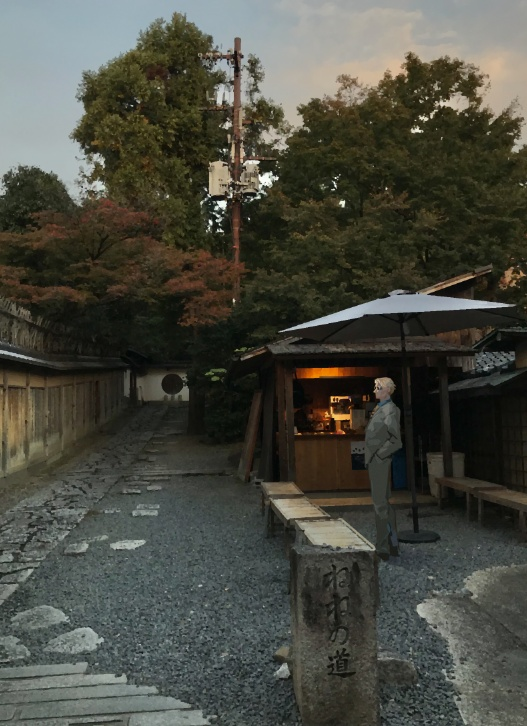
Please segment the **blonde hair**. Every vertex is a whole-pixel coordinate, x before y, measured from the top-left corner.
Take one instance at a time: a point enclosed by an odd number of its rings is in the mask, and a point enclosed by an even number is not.
[[[396,387],[392,379],[387,377],[383,377],[375,379],[375,387],[382,388],[388,388],[390,392],[390,395],[394,393]]]

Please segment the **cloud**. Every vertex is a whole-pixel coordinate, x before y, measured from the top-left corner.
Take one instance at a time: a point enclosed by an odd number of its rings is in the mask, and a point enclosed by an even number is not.
[[[477,64],[490,78],[490,88],[487,98],[489,104],[497,113],[517,100],[520,106],[519,111],[523,116],[527,116],[527,97],[524,91],[524,84],[527,73],[527,53],[500,48],[482,53],[474,60]]]
[[[499,40],[487,40],[478,46],[478,34],[473,34],[475,3],[447,0],[442,12],[435,3],[404,0],[375,5],[365,0],[276,0],[273,8],[281,13],[290,29],[286,47],[278,56],[280,70],[273,68],[274,60],[268,65],[268,77],[273,77],[273,96],[283,102],[287,117],[297,120],[295,106],[312,98],[334,93],[336,89],[336,76],[346,73],[369,85],[377,84],[387,69],[397,74],[407,52],[413,51],[426,62],[447,54],[474,63],[490,76],[491,86],[487,99],[495,111],[500,111],[516,97],[527,106],[524,84],[527,68],[527,53],[519,41],[516,48],[504,44],[503,14],[498,6],[484,2],[484,17],[477,15],[477,25],[491,31],[494,13],[501,29]],[[518,14],[523,17],[524,3],[519,3]]]

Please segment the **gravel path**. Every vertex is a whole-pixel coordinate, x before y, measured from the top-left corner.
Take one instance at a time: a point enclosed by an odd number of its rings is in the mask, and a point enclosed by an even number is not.
[[[158,428],[147,435],[131,425],[118,440],[128,454],[135,444],[136,460],[119,468],[116,449],[114,455],[116,481],[71,533],[50,553],[35,572],[0,609],[0,635],[18,635],[31,653],[28,663],[64,662],[73,658],[44,652],[47,641],[73,628],[91,627],[104,641],[95,652],[80,656],[91,664],[93,672],[125,673],[133,683],[157,686],[162,693],[188,702],[208,715],[217,715],[220,726],[277,726],[299,722],[290,681],[276,680],[273,654],[279,646],[289,642],[288,566],[281,536],[265,541],[259,506],[259,492],[251,485],[243,485],[230,473],[236,448],[204,446],[196,439],[182,436],[184,409],[171,409]],[[417,688],[383,690],[383,726],[462,724],[455,702],[455,693],[443,674],[452,666],[444,642],[418,615],[415,607],[434,591],[459,590],[470,573],[493,565],[527,564],[527,548],[518,544],[513,528],[491,523],[482,530],[465,523],[461,508],[439,515],[436,510],[424,511],[423,525],[442,533],[440,543],[404,548],[401,560],[380,567],[382,605],[379,614],[379,642],[415,662],[421,679]],[[71,622],[27,634],[14,633],[11,616],[38,605],[50,605],[64,611]],[[343,516],[366,537],[373,538],[373,519],[370,511],[335,512],[331,514]],[[67,544],[90,541],[86,554],[72,558],[62,554]],[[109,544],[124,540],[145,540],[134,550],[113,550]],[[131,516],[141,508],[157,512],[157,516]],[[140,494],[121,494],[123,488],[138,486]],[[411,526],[405,512],[399,513],[401,527]],[[93,454],[90,466],[102,461]]]

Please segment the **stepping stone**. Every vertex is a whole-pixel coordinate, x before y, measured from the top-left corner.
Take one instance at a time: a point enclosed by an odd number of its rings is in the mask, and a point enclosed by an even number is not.
[[[139,495],[141,494],[141,490],[136,488],[123,488],[121,493],[127,495]]]
[[[146,509],[142,509],[140,510],[135,510],[131,513],[133,517],[146,516],[158,516],[158,510]]]
[[[73,556],[84,555],[87,551],[89,547],[89,542],[80,542],[78,543],[74,543],[67,546],[64,550],[63,554],[66,555]]]
[[[159,504],[139,504],[136,506],[136,510],[159,510],[160,506]]]
[[[69,617],[65,613],[60,610],[50,606],[45,605],[33,608],[19,613],[11,618],[11,622],[14,627],[18,627],[24,630],[33,630],[51,627],[58,624],[69,622]]]
[[[7,636],[5,637],[0,637],[0,663],[8,663],[17,660],[22,660],[30,657],[31,653],[20,641],[19,639],[13,636]]]
[[[143,546],[146,542],[146,540],[126,540],[122,541],[115,542],[110,544],[110,547],[115,550],[134,550],[141,546]]]
[[[107,509],[103,510],[104,515],[105,514],[114,514],[119,513],[122,511],[119,509]]]
[[[164,488],[162,486],[158,485],[150,485],[148,486],[147,487],[147,491],[160,491]]]
[[[104,642],[104,638],[100,637],[97,633],[90,628],[79,628],[52,639],[43,649],[47,652],[70,654],[77,654],[95,651],[100,644]]]

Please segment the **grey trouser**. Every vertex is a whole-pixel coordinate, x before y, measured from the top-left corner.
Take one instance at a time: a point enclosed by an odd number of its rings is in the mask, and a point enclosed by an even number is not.
[[[391,539],[392,546],[397,547],[397,534],[395,511],[389,502],[390,492],[390,475],[391,457],[382,460],[374,456],[372,460],[368,465],[368,471],[371,487],[371,494],[375,512],[376,530],[376,551],[382,554],[390,554],[390,532],[394,535]]]

